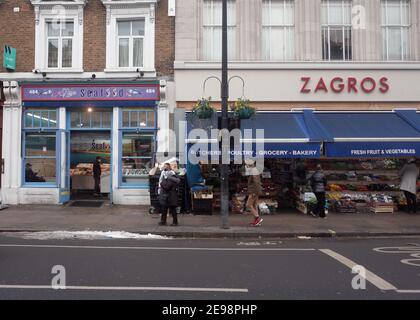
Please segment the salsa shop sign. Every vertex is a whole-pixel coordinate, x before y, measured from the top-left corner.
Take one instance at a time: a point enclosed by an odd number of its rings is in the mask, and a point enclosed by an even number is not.
[[[145,85],[146,84],[130,85],[121,84],[111,85],[101,85],[103,84],[91,85],[76,84],[72,85],[53,85],[49,86],[43,85],[22,85],[22,101],[87,101],[110,100],[160,100],[159,84],[155,84]]]

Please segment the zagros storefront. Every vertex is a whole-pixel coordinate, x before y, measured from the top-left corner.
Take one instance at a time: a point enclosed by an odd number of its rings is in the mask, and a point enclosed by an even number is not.
[[[420,159],[420,81],[420,65],[416,63],[386,64],[330,63],[287,63],[283,64],[269,63],[231,63],[229,73],[230,104],[240,97],[248,99],[257,110],[255,117],[246,120],[233,118],[231,127],[238,128],[245,134],[245,130],[252,130],[254,139],[248,140],[256,145],[263,140],[265,145],[261,148],[253,147],[253,157],[265,159],[262,177],[264,191],[260,208],[270,213],[293,209],[308,213],[315,200],[308,179],[316,169],[317,164],[321,164],[328,181],[326,194],[329,210],[340,212],[393,212],[404,208],[406,204],[404,196],[400,189],[399,171],[410,157]],[[176,66],[177,92],[177,108],[189,111],[198,98],[211,96],[215,107],[220,108],[219,82],[207,81],[203,91],[203,84],[208,77],[218,75],[209,63],[177,62]],[[229,177],[231,209],[239,213],[243,209],[246,196],[246,180],[243,163],[235,165],[232,160]],[[202,165],[207,161],[201,161],[203,179],[213,186],[215,207],[219,204],[219,181],[217,165]],[[199,120],[192,121],[188,111],[185,118],[197,128],[202,124],[205,130],[219,127],[221,121],[213,120],[213,125]],[[264,130],[264,138],[256,138],[256,130]],[[197,154],[190,143],[189,157]],[[187,136],[187,143],[197,137]],[[243,82],[235,79],[242,78]]]
[[[161,119],[167,119],[168,115],[162,114],[161,101],[161,86],[159,81],[133,81],[129,82],[109,81],[88,81],[70,82],[50,81],[46,82],[24,82],[16,83],[14,104],[5,105],[5,127],[3,132],[6,136],[3,153],[5,168],[2,178],[3,182],[2,195],[5,203],[13,204],[24,203],[64,203],[70,200],[92,199],[95,186],[94,164],[97,159],[101,159],[99,166],[101,171],[100,194],[94,195],[118,204],[146,204],[150,202],[148,188],[148,174],[153,165],[158,143],[159,127],[165,126]]]

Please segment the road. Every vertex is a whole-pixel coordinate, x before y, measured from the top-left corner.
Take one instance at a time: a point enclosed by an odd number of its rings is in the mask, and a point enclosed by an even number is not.
[[[258,300],[273,299],[420,299],[420,238],[399,238],[351,239],[333,238],[323,239],[239,240],[167,239],[163,240],[103,239],[85,240],[81,239],[53,240],[24,239],[19,236],[2,234],[0,238],[0,299],[160,299],[179,300],[188,299],[233,300],[254,299]],[[67,289],[52,289],[51,284],[64,284],[56,280],[60,275]],[[361,265],[366,269],[359,275],[351,272],[354,265]],[[352,283],[362,285],[366,278],[366,289],[353,289]],[[53,274],[53,266],[64,266],[65,278],[62,269]]]

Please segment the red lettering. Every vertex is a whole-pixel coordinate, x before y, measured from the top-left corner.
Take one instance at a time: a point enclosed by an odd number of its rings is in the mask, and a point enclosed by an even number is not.
[[[301,79],[304,83],[301,89],[301,93],[309,93],[312,91],[308,88],[307,87],[311,78],[309,77],[302,77]]]
[[[321,91],[321,90],[326,92],[327,93],[328,93],[328,89],[322,77],[321,77],[314,92],[317,93],[315,92]]]
[[[361,85],[362,90],[366,93],[370,93],[375,90],[376,86],[376,81],[374,79],[370,77],[367,77],[362,80]],[[371,83],[371,87],[370,88],[366,88],[366,83],[369,82]]]
[[[381,87],[379,88],[381,89],[379,89],[381,93],[387,93],[389,91],[390,87],[388,83],[388,78],[386,77],[382,77],[379,82]]]
[[[332,91],[336,93],[340,93],[344,90],[345,86],[343,82],[343,78],[339,77],[336,77],[332,79],[330,85]],[[336,83],[338,83],[338,86],[335,86]]]
[[[350,94],[353,90],[356,93],[358,93],[358,90],[356,86],[357,84],[357,79],[353,77],[349,77],[348,80],[348,91]]]

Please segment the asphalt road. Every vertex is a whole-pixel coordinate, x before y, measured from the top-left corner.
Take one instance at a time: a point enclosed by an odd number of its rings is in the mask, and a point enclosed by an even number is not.
[[[111,239],[97,240],[29,240],[2,234],[0,238],[0,299],[146,299],[193,300],[296,299],[411,299],[420,300],[420,238],[364,239],[341,239],[239,240],[208,240],[180,239],[158,240],[115,240]],[[65,268],[65,289],[52,289],[51,284],[56,274],[52,274],[53,267],[58,265]],[[355,274],[351,272],[353,264],[364,266],[366,272],[354,280]],[[366,288],[357,290],[352,287],[352,281],[362,285],[366,278]]]

